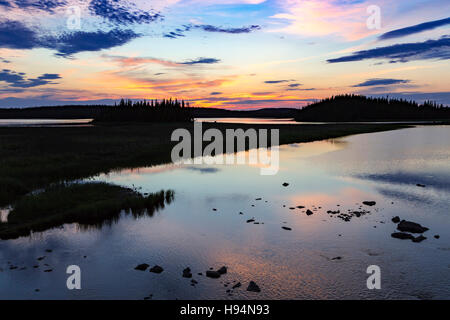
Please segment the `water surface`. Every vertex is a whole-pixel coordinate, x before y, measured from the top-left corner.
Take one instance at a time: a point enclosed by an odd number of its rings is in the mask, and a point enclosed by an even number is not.
[[[386,132],[365,134],[324,141],[280,146],[280,172],[274,176],[261,176],[259,167],[246,165],[224,166],[167,165],[122,171],[92,178],[138,189],[143,192],[154,192],[163,189],[175,189],[175,201],[153,216],[136,219],[126,215],[110,226],[99,228],[82,228],[73,224],[16,240],[0,241],[0,298],[53,299],[142,299],[152,294],[153,299],[416,299],[450,299],[450,173],[450,128],[445,126],[425,126]],[[424,234],[428,239],[420,243],[390,238],[396,227],[390,220],[396,215],[431,228]],[[66,290],[66,267],[73,264],[80,265],[82,272],[82,291]],[[368,290],[366,286],[368,265],[380,265],[382,276],[381,290]],[[327,213],[327,211],[367,210],[371,212],[346,222]],[[160,275],[133,270],[140,262],[164,267],[164,272]],[[229,272],[219,279],[207,279],[204,274],[210,267],[217,269],[225,265]],[[198,284],[192,287],[189,279],[182,278],[182,270],[189,266]],[[246,288],[251,279],[261,287],[261,293],[246,292]],[[289,209],[300,205],[313,210],[314,214],[308,217],[302,209]],[[377,201],[376,207],[368,207],[360,204],[366,200]],[[226,292],[237,281],[243,283],[241,288]],[[16,270],[9,270],[8,261],[17,266]],[[261,224],[246,223],[251,217]],[[52,272],[43,272],[43,268],[53,268]],[[282,230],[282,226],[290,227],[291,231]],[[282,182],[289,182],[289,187],[283,187]],[[42,261],[35,260],[46,255]]]

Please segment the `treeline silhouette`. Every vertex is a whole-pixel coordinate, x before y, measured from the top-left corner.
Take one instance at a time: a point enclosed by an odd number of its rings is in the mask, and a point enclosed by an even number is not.
[[[450,119],[450,108],[443,105],[439,105],[435,102],[427,101],[422,104],[416,102],[403,99],[397,99],[385,97],[379,98],[368,97],[360,95],[348,94],[344,95],[339,95],[324,99],[316,103],[307,106],[299,110],[295,119],[298,121],[313,121],[336,122],[369,121],[397,121],[442,120],[446,120]]]
[[[153,100],[134,101],[121,99],[120,103],[113,106],[103,108],[99,114],[94,119],[95,122],[189,122],[193,121],[189,103],[184,101],[170,98],[159,101],[157,99]]]

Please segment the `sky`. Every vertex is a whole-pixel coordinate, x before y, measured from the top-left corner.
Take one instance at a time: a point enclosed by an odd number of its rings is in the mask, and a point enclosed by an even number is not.
[[[112,103],[120,98],[137,99],[161,99],[170,97],[189,100],[193,106],[238,109],[251,109],[269,107],[300,107],[333,95],[348,93],[395,97],[418,101],[431,100],[450,106],[450,1],[422,0],[333,0],[122,0],[0,0],[0,107],[20,107],[54,105]]]

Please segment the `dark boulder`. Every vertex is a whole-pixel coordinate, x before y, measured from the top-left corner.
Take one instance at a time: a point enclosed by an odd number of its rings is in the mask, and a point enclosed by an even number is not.
[[[412,241],[418,243],[422,241],[428,239],[422,235],[421,235],[413,239],[412,240]]]
[[[423,184],[419,184],[421,183],[417,184],[416,185],[416,186],[424,188],[425,187],[427,187]]]
[[[184,269],[183,272],[182,276],[185,278],[192,278],[192,276],[191,269],[188,267]]]
[[[282,229],[289,231],[293,230],[292,229],[288,227],[282,226]]]
[[[286,183],[286,182],[281,185],[285,187],[289,186],[289,183]]]
[[[150,272],[159,274],[163,272],[165,270],[160,266],[156,265],[150,269]]]
[[[418,233],[422,233],[428,230],[430,230],[429,229],[420,225],[420,224],[404,220],[403,220],[398,224],[397,229],[404,232]]]
[[[217,271],[210,270],[206,271],[206,276],[210,278],[220,278],[221,275],[220,274],[218,271]]]
[[[412,234],[401,232],[396,232],[391,234],[391,237],[399,239],[410,239],[410,240],[414,239],[414,236],[410,235]]]
[[[439,239],[441,237],[438,235],[434,235],[435,240],[436,239]]]
[[[227,267],[224,266],[222,267],[218,270],[216,271],[221,275],[226,274],[227,272]]]
[[[306,212],[307,215],[309,216],[313,214],[313,212],[312,211],[308,209]]]
[[[143,271],[148,270],[146,269],[150,266],[149,265],[145,263],[143,264],[139,264],[139,265],[135,267],[135,270]]]
[[[259,287],[255,282],[251,281],[250,282],[247,288],[247,291],[254,292],[259,292],[261,291]]]
[[[399,216],[396,216],[392,218],[392,222],[395,223],[399,223],[400,221],[400,220]]]
[[[369,206],[373,206],[377,204],[376,203],[375,201],[363,201],[362,203],[365,205]]]

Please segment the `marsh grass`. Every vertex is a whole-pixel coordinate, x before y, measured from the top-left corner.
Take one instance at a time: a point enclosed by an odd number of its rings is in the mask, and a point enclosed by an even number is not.
[[[131,189],[105,183],[94,182],[96,183],[69,184],[61,183],[53,185],[40,192],[27,195],[16,202],[8,217],[8,222],[0,225],[0,239],[10,239],[28,235],[36,231],[42,231],[68,223],[78,223],[83,226],[101,227],[106,224],[110,224],[118,220],[123,212],[136,218],[144,216],[153,216],[154,212],[164,208],[165,204],[172,202],[174,195],[173,191],[162,191],[145,196]]]

